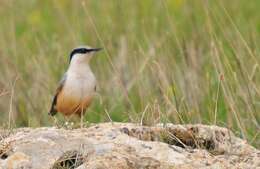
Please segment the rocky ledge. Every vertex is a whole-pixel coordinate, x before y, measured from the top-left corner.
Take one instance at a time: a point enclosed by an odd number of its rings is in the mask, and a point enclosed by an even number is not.
[[[245,141],[238,138],[228,129],[215,126],[197,125],[175,125],[171,124],[163,125],[159,125],[151,127],[134,124],[124,123],[101,123],[86,128],[70,130],[46,127],[33,129],[34,128],[26,128],[16,129],[12,131],[0,130],[0,169],[63,169],[67,168],[86,169],[174,169],[205,168],[212,169],[233,168],[250,169],[260,167],[260,151],[249,145]]]

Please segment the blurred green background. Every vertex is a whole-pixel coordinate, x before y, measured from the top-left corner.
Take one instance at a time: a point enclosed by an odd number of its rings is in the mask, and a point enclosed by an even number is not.
[[[260,20],[260,0],[141,0],[88,0],[84,1],[78,0],[43,0],[0,0],[0,7],[0,127],[17,127],[28,126],[33,127],[53,125],[53,121],[47,114],[58,82],[68,66],[68,60],[71,49],[82,44],[105,48],[91,62],[92,68],[98,79],[98,95],[86,114],[85,121],[94,122],[104,122],[109,121],[108,114],[113,121],[144,123],[146,126],[161,122],[172,122],[177,124],[200,123],[224,126],[230,128],[238,136],[248,140],[248,142],[260,148],[260,128],[259,124],[260,116]]]

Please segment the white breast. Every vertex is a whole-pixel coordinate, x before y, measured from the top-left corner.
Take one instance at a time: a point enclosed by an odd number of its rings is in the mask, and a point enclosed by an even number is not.
[[[78,100],[84,100],[93,97],[95,93],[96,80],[95,77],[90,68],[88,65],[79,65],[76,67],[70,67],[68,71],[67,72],[67,77],[63,89],[65,97],[66,96],[72,97]]]

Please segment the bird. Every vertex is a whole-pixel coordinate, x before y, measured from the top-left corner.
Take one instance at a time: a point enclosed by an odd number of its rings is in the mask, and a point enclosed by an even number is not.
[[[83,118],[86,110],[90,105],[95,94],[96,90],[96,78],[90,67],[90,61],[94,54],[103,48],[94,48],[87,46],[79,46],[81,47],[74,48],[71,52],[69,56],[69,65],[67,70],[60,81],[57,88],[54,96],[52,100],[51,108],[48,114],[54,117],[58,112],[62,114],[66,117],[70,117],[72,115],[78,115],[81,119],[81,126],[82,128]]]

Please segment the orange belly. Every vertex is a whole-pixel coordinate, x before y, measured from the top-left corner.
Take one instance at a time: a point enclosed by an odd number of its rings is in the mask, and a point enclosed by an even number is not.
[[[92,97],[88,97],[83,99],[67,96],[62,92],[61,92],[57,98],[57,111],[65,115],[65,116],[69,116],[73,114],[76,114],[80,116],[80,115],[85,113],[85,111],[90,104],[92,100]]]

